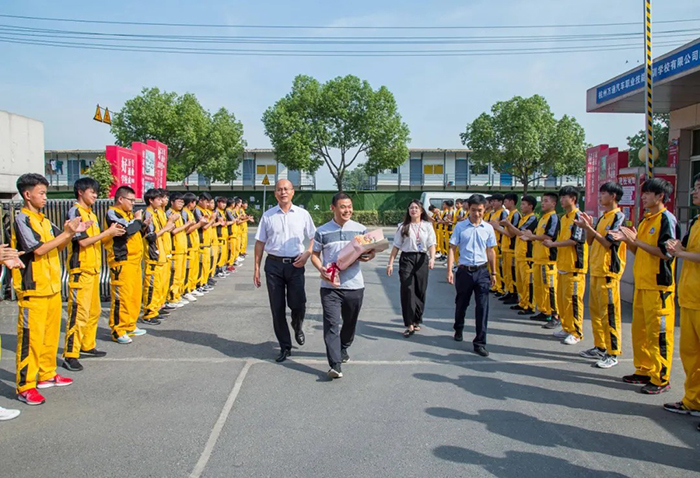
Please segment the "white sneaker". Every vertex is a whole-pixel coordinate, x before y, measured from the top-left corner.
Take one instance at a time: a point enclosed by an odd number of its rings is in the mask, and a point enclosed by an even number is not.
[[[116,341],[117,343],[122,344],[130,344],[132,343],[132,339],[126,334],[123,334],[123,335],[117,338]]]
[[[13,419],[20,415],[20,410],[12,409],[6,409],[2,407],[0,407],[0,421],[5,421]]]
[[[569,333],[562,329],[558,331],[553,333],[553,337],[563,339],[569,336]]]
[[[567,345],[574,345],[578,344],[581,340],[581,339],[573,335],[570,334],[561,342]]]
[[[197,288],[190,293],[191,295],[196,297],[200,297],[204,296],[204,293],[200,291]]]
[[[127,335],[130,336],[141,336],[147,334],[147,331],[136,327],[133,331],[127,332]]]
[[[183,296],[177,304],[181,304],[183,306],[187,305],[191,302],[184,297]]]
[[[183,298],[190,302],[196,302],[197,300],[193,293],[192,292],[184,295]]]
[[[173,303],[167,302],[164,306],[164,308],[169,309],[181,308],[185,305],[178,302],[179,303]]]
[[[617,356],[608,355],[603,359],[601,360],[596,363],[596,367],[604,369],[608,369],[618,365],[618,360]]]

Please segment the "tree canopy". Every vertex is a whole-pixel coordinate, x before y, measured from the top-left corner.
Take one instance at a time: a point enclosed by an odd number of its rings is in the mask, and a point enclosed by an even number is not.
[[[507,101],[498,102],[492,106],[491,113],[483,113],[467,126],[465,131],[460,136],[463,144],[472,149],[470,157],[474,164],[481,166],[491,163],[498,171],[509,173],[523,184],[525,193],[532,182],[550,175],[581,175],[585,170],[585,134],[583,129],[574,118],[566,115],[557,121],[544,97],[537,95],[527,98],[517,96]]]
[[[99,190],[98,197],[103,198],[108,198],[109,196],[110,190],[115,181],[115,178],[111,170],[111,164],[104,158],[106,157],[102,155],[97,157],[87,171],[87,176],[91,177],[96,180],[99,185]]]
[[[307,171],[313,173],[325,163],[330,170],[339,190],[343,190],[345,172],[362,156],[365,160],[364,169],[367,174],[375,174],[380,170],[400,166],[408,157],[409,128],[402,122],[393,94],[384,86],[374,91],[369,83],[351,75],[336,78],[322,84],[312,77],[300,75],[294,79],[291,92],[265,111],[262,119],[266,132],[272,143],[279,161],[291,169]]]
[[[233,114],[222,108],[213,114],[203,108],[195,96],[189,92],[179,96],[176,92],[162,92],[157,88],[144,88],[140,95],[125,102],[124,107],[113,116],[111,131],[116,139],[116,144],[127,147],[136,141],[144,142],[150,139],[158,140],[168,146],[168,180],[181,181],[194,172],[218,181],[229,181],[235,178],[246,144],[243,138],[243,127]]]
[[[656,162],[658,166],[663,166],[667,165],[669,137],[669,114],[654,114],[653,119],[652,131],[653,139],[653,145],[659,150],[659,157]],[[629,152],[629,160],[630,166],[647,166],[639,158],[639,150],[646,148],[646,134],[645,130],[641,130],[633,136],[627,137]]]

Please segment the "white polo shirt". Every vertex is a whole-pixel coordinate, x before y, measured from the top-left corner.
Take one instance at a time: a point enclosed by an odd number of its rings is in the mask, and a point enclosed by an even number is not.
[[[265,212],[260,220],[255,239],[265,243],[264,251],[268,254],[283,257],[296,257],[305,250],[304,239],[313,239],[316,229],[309,213],[304,208],[292,205],[287,213],[283,212],[278,205]]]

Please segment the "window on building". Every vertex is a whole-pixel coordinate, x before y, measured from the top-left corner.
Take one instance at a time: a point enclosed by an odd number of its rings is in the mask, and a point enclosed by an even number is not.
[[[691,156],[700,156],[700,129],[692,131],[692,149]]]
[[[423,169],[424,175],[440,175],[444,174],[444,168],[442,164],[436,164],[432,165],[424,165]]]
[[[265,175],[266,173],[266,166],[264,165],[257,165],[256,170],[257,175]]]
[[[480,165],[470,164],[471,172],[472,175],[484,175],[488,174],[488,165],[478,166]]]
[[[275,175],[276,173],[276,165],[267,165],[266,170],[266,174],[271,175]]]

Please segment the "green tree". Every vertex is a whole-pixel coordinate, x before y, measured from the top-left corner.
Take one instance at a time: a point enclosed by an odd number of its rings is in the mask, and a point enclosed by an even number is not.
[[[364,167],[366,174],[374,174],[380,170],[400,166],[408,157],[409,130],[399,114],[393,94],[384,86],[374,91],[368,82],[351,75],[335,78],[323,84],[308,76],[299,75],[294,80],[291,92],[265,111],[262,120],[279,160],[289,168],[314,173],[324,163],[328,166],[339,190],[343,190],[344,177],[348,169],[359,157],[364,156],[366,161]]]
[[[96,180],[100,187],[98,197],[103,198],[108,198],[109,196],[110,190],[115,181],[115,177],[113,176],[110,163],[106,160],[104,156],[98,156],[87,170],[87,176],[91,177]]]
[[[343,177],[343,190],[350,191],[354,191],[367,189],[369,184],[369,176],[364,168],[364,164],[362,164],[353,169],[346,172]]]
[[[483,113],[472,122],[460,136],[463,144],[472,149],[471,159],[478,167],[491,163],[498,171],[509,173],[523,184],[524,192],[527,192],[529,185],[550,175],[581,175],[585,170],[585,134],[583,129],[574,118],[566,115],[557,121],[551,111],[547,102],[542,96],[536,95],[529,98],[515,97],[507,101],[497,102],[491,109],[491,114]]]
[[[127,101],[122,109],[114,115],[111,130],[115,137],[118,145],[129,147],[134,140],[144,142],[152,138],[168,145],[168,180],[181,181],[191,174],[197,172],[214,180],[229,181],[234,179],[246,144],[243,138],[243,127],[233,114],[222,108],[213,114],[203,108],[195,96],[189,92],[182,95],[172,92],[162,92],[157,88],[144,88],[140,95]]]
[[[653,119],[652,131],[653,139],[653,145],[659,150],[659,157],[656,162],[659,166],[663,166],[667,165],[669,136],[669,114],[654,114]],[[640,130],[636,135],[627,138],[629,153],[629,158],[630,166],[647,166],[639,158],[639,151],[646,148],[646,134],[645,130]]]

